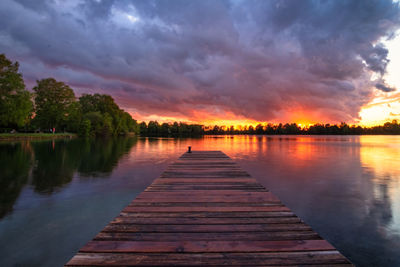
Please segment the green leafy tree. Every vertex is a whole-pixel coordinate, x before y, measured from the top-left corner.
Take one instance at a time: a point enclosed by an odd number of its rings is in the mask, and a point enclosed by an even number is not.
[[[84,119],[80,124],[79,128],[78,133],[81,137],[90,137],[91,133],[91,121],[88,119]]]
[[[100,112],[90,112],[83,115],[83,121],[89,121],[90,123],[90,136],[103,135],[104,131],[104,127],[107,127],[104,122],[104,118]]]
[[[148,127],[148,135],[152,137],[158,136],[158,135],[160,131],[160,126],[158,122],[156,121],[150,121],[148,124],[147,129]]]
[[[79,102],[81,103],[83,113],[94,112],[106,113],[106,112],[110,114],[115,114],[120,110],[118,106],[114,101],[114,100],[111,96],[102,94],[96,94],[92,95],[88,94],[84,94],[79,98]]]
[[[69,86],[62,82],[59,82],[52,78],[48,78],[37,81],[37,85],[33,89],[36,95],[35,98],[36,111],[36,115],[35,119],[40,127],[47,128],[56,128],[65,126],[67,122],[72,108],[76,100],[73,90]]]
[[[4,54],[0,54],[0,127],[22,127],[28,122],[31,116],[33,105],[31,99],[31,94],[25,90],[25,85],[21,75],[18,71],[19,67],[19,63],[17,62],[12,63]]]
[[[203,134],[204,133],[203,131],[203,127],[202,125],[192,124],[191,127],[192,127],[191,136],[199,136]]]
[[[121,110],[121,115],[123,127],[124,132],[122,133],[134,132],[135,134],[139,134],[140,132],[139,126],[136,120],[134,120],[130,114]]]
[[[102,117],[102,126],[100,135],[105,136],[109,136],[113,134],[113,120],[112,118],[108,113],[104,113]]]
[[[141,122],[139,125],[140,133],[141,136],[146,136],[148,135],[148,131],[147,124],[145,122]]]
[[[160,135],[164,137],[166,137],[170,134],[169,125],[168,123],[162,123],[162,124],[160,128]]]
[[[175,137],[178,137],[179,135],[179,124],[176,122],[174,122],[170,127],[171,135]]]
[[[98,131],[98,129],[91,129],[98,135],[123,135],[129,132],[134,132],[139,135],[140,128],[137,124],[136,120],[133,120],[130,114],[119,108],[119,107],[111,96],[107,95],[96,94],[92,95],[88,94],[83,94],[79,99],[81,110],[84,117],[86,114],[90,114],[94,112],[99,113],[95,116],[99,115],[103,117],[103,122],[102,131]],[[98,123],[91,121],[93,127]],[[91,115],[92,119],[94,117]]]
[[[69,107],[67,113],[68,115],[66,119],[66,130],[69,132],[78,132],[82,121],[82,115],[80,103],[78,101],[74,101]]]

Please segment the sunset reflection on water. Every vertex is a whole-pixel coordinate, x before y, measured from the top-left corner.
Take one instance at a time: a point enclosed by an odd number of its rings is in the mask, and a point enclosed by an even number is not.
[[[165,168],[191,146],[193,150],[222,150],[281,200],[308,224],[358,266],[400,266],[400,175],[400,136],[248,136],[207,136],[195,139],[151,138],[129,138],[105,140],[70,140],[0,143],[0,175],[1,179],[0,224],[0,240],[7,240],[7,246],[0,247],[0,255],[8,255],[0,260],[0,266],[13,266],[17,263],[22,265],[26,262],[40,262],[42,266],[56,266],[64,264],[76,251],[89,240],[140,192],[144,190]],[[81,229],[79,235],[70,235],[77,228]],[[49,251],[45,256],[41,251]],[[25,229],[22,236],[20,229]],[[64,240],[62,244],[57,240]]]
[[[368,168],[368,170],[372,172],[373,193],[374,201],[381,203],[383,209],[389,209],[387,216],[388,223],[382,226],[389,236],[392,233],[400,235],[400,145],[397,137],[380,137],[382,138],[368,136],[361,137],[362,146],[360,152],[360,158],[363,167]]]
[[[340,249],[343,253],[360,266],[395,266],[400,264],[400,260],[397,255],[400,245],[400,138],[396,136],[257,136],[207,136],[201,139],[184,139],[180,140],[168,139],[146,139],[138,143],[138,150],[146,149],[154,158],[168,160],[171,156],[178,157],[190,144],[194,150],[221,150],[227,154],[275,194],[324,237]]]

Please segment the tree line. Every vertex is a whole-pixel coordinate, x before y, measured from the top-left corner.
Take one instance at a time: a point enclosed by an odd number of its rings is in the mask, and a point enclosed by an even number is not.
[[[383,134],[392,135],[400,134],[400,124],[396,119],[391,122],[387,122],[380,126],[366,127],[353,125],[349,125],[343,122],[340,124],[315,124],[308,127],[301,127],[295,123],[277,124],[269,124],[265,125],[259,124],[255,127],[251,126],[240,126],[236,128],[232,127],[214,125],[213,127],[206,127],[204,130],[204,134],[213,135],[227,135],[243,134],[272,135],[363,135],[367,134],[371,135],[375,134],[379,135]]]
[[[180,122],[168,123],[164,123],[160,124],[156,121],[151,121],[147,124],[143,122],[139,124],[139,131],[141,136],[158,137],[195,137],[200,136],[204,134],[203,126],[198,124],[189,124]]]
[[[217,125],[213,126],[205,126],[198,124],[190,124],[174,122],[175,123],[164,123],[160,124],[156,121],[151,121],[147,124],[143,122],[139,124],[139,131],[141,136],[160,137],[192,137],[206,135],[243,135],[247,134],[252,135],[340,135],[391,134],[395,135],[400,133],[400,124],[396,119],[391,122],[387,122],[383,125],[370,127],[365,127],[354,125],[349,125],[343,122],[340,124],[317,124],[306,127],[302,127],[296,123],[276,124],[272,124],[270,123],[265,125],[259,124],[255,127],[251,126],[239,126],[235,128],[234,126],[221,126]]]
[[[26,90],[24,81],[20,72],[18,62],[11,62],[4,54],[0,54],[0,130],[3,132],[8,132],[13,129],[26,132],[65,132],[65,131],[77,133],[82,136],[109,136],[122,135],[132,132],[139,133],[139,128],[137,122],[130,115],[119,107],[111,96],[102,94],[83,94],[81,97],[77,98],[72,88],[62,82],[58,81],[53,78],[49,78],[38,80],[36,85],[33,89],[33,93]]]

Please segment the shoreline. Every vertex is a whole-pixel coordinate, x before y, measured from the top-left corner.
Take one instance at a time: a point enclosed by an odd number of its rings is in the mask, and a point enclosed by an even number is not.
[[[46,140],[66,138],[70,139],[79,137],[78,136],[78,135],[74,133],[54,133],[56,134],[50,133],[0,133],[0,141],[6,141],[27,140]]]

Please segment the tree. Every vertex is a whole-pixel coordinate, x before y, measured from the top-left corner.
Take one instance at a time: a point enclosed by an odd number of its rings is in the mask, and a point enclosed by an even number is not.
[[[141,122],[139,125],[140,131],[140,135],[143,136],[147,136],[148,134],[148,130],[147,126],[145,122]]]
[[[19,62],[12,63],[4,54],[0,54],[0,127],[22,127],[28,122],[31,116],[33,105],[31,99],[31,94],[25,90],[25,85],[21,75],[18,71],[19,67]]]
[[[169,126],[169,124],[167,123],[162,123],[161,127],[160,128],[160,135],[164,137],[168,137],[170,133]]]
[[[250,125],[248,129],[248,133],[250,134],[254,134],[255,132],[255,131],[254,127]]]
[[[159,129],[159,123],[156,121],[150,121],[148,124],[147,128],[148,130],[148,135],[152,137],[158,136],[159,132],[160,132]]]
[[[131,115],[127,112],[124,112],[122,109],[121,112],[121,116],[122,120],[123,128],[124,131],[120,133],[122,133],[125,134],[129,132],[132,132],[139,135],[140,131],[139,126],[136,120],[133,119]]]
[[[92,95],[88,94],[83,94],[79,99],[80,106],[83,114],[88,114],[94,112],[101,116],[106,117],[104,122],[106,126],[105,127],[102,136],[104,133],[115,135],[121,135],[126,134],[129,132],[134,132],[139,135],[140,129],[136,121],[137,120],[133,120],[130,114],[119,108],[119,107],[111,96],[107,95],[96,94]],[[97,136],[101,132],[96,131],[95,131]],[[93,128],[93,120],[92,123]]]
[[[40,127],[47,128],[55,128],[65,126],[68,118],[71,107],[76,100],[73,90],[69,86],[62,82],[59,82],[52,78],[48,78],[37,81],[37,85],[33,89],[36,95],[35,97],[36,113],[35,121],[37,121]]]
[[[78,131],[79,136],[88,138],[91,134],[91,121],[87,118],[83,120],[80,125]]]
[[[199,136],[203,134],[203,126],[201,125],[196,124],[192,124],[190,125],[192,129],[191,134],[191,136]]]
[[[264,133],[264,130],[262,125],[260,124],[258,124],[255,129],[256,134],[258,134],[259,135]]]
[[[178,122],[174,122],[170,127],[171,135],[174,137],[178,137],[179,135],[179,126]]]
[[[80,131],[81,136],[87,136],[87,128],[89,128],[89,136],[108,136],[112,135],[113,128],[112,127],[112,120],[111,116],[107,113],[101,114],[101,113],[97,111],[98,112],[91,112],[84,114],[83,118],[83,122],[85,122],[80,126],[82,127],[81,132]],[[87,121],[91,122],[88,125]]]
[[[78,132],[82,122],[82,115],[80,103],[78,101],[74,101],[69,107],[67,112],[68,114],[66,121],[66,130],[69,132]]]
[[[116,114],[120,109],[116,103],[115,103],[113,98],[109,95],[101,94],[96,94],[92,95],[88,94],[84,94],[79,98],[79,102],[81,103],[83,113],[94,112],[106,113],[106,112],[110,114]]]

